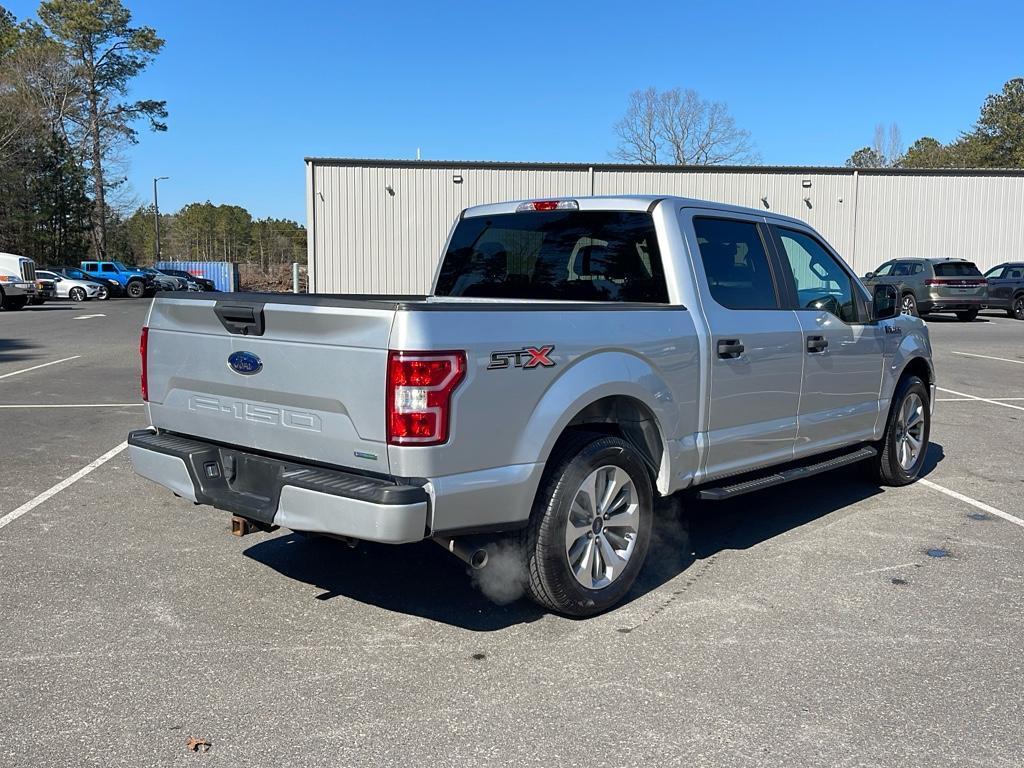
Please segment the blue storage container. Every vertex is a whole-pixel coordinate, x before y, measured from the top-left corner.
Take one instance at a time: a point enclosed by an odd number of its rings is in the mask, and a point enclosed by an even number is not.
[[[156,264],[156,269],[174,269],[187,271],[195,276],[212,280],[218,291],[231,292],[238,290],[239,280],[238,263],[228,262],[184,261],[161,261]]]

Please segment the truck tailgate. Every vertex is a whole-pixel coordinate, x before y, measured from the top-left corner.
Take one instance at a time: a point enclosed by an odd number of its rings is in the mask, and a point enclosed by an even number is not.
[[[385,427],[385,383],[388,345],[396,307],[383,302],[347,302],[342,305],[295,303],[271,295],[225,295],[219,301],[157,297],[148,322],[148,385],[150,422],[158,428],[245,448],[380,473],[388,473]],[[248,305],[255,320],[242,335],[238,324],[223,321],[218,314],[245,315]],[[241,351],[251,355],[236,356],[234,368],[228,358]]]

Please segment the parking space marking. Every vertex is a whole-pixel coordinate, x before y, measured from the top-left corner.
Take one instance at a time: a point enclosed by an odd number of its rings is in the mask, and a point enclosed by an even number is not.
[[[956,355],[993,360],[1017,364],[1024,365],[1024,360],[1019,360],[987,355],[955,351],[951,351],[950,353]]]
[[[82,356],[79,355],[69,357],[45,363],[24,369],[19,370],[0,375],[0,379],[4,379],[13,376],[64,362],[76,359]]]
[[[978,402],[980,398],[974,397],[955,397],[951,398],[936,398],[936,402]],[[1024,397],[998,397],[989,399],[1002,402],[1015,401],[1024,401]],[[984,402],[984,399],[979,401]]]
[[[970,399],[988,403],[1008,408],[1024,411],[1024,406],[1020,406],[998,400],[991,399],[960,392],[945,388],[939,387],[935,387],[940,391],[945,392]]]
[[[51,498],[90,473],[123,451],[127,446],[127,442],[123,442],[73,474],[9,513],[0,518],[0,530],[4,527]]]
[[[100,404],[0,404],[0,409],[40,409],[63,408],[112,408],[135,407],[144,407],[145,403],[102,403]]]
[[[1022,519],[965,495],[944,487],[926,479],[920,479],[918,482],[930,488],[983,511],[1008,521],[1021,527],[1024,527],[1024,519]]]
[[[77,316],[72,319],[76,320],[80,320],[96,318],[103,317],[107,316],[104,314],[101,313],[97,314],[93,314]]]

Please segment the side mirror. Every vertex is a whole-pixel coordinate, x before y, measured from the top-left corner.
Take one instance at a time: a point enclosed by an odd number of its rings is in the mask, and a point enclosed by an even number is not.
[[[865,279],[871,279],[875,277],[875,273],[873,272],[867,272],[865,275]]]
[[[886,284],[875,286],[873,292],[873,311],[875,320],[883,320],[893,318],[900,314],[899,298],[899,294],[895,286]]]

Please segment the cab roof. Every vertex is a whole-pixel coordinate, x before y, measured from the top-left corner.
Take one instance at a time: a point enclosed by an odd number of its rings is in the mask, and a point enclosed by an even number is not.
[[[518,207],[524,203],[542,200],[572,200],[577,202],[581,211],[617,210],[622,211],[651,211],[659,203],[668,202],[681,208],[701,208],[721,212],[733,213],[762,218],[767,218],[807,226],[803,221],[768,210],[763,210],[706,200],[669,195],[648,195],[582,196],[558,196],[531,198],[469,207],[463,211],[463,218],[515,213]]]

